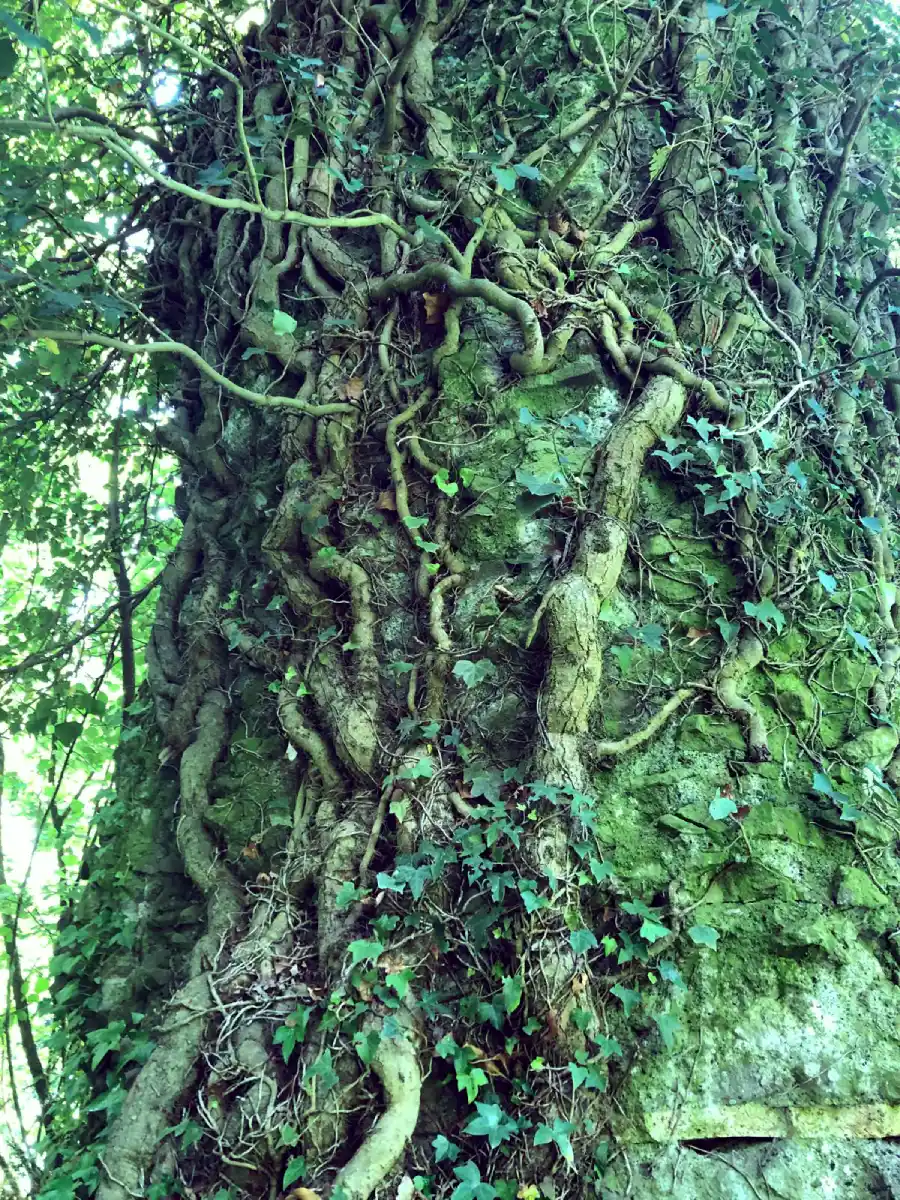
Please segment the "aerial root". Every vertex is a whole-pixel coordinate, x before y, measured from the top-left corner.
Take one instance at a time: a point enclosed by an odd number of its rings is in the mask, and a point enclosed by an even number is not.
[[[382,1083],[387,1099],[386,1109],[371,1130],[363,1143],[337,1177],[335,1187],[340,1187],[346,1200],[366,1200],[384,1180],[402,1154],[415,1129],[419,1116],[422,1082],[421,1073],[414,1044],[405,1038],[387,1038],[382,1032],[381,1040],[370,1065]],[[369,1027],[381,1032],[377,1022],[372,1022]]]

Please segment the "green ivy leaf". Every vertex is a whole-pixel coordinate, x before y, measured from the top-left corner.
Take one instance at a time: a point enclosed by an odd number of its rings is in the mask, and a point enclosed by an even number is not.
[[[377,941],[357,940],[350,943],[348,947],[352,966],[364,961],[376,962],[385,949],[384,945]]]
[[[422,233],[424,240],[439,243],[445,242],[445,235],[439,230],[425,219],[420,213],[415,218],[415,227]]]
[[[442,1134],[438,1134],[432,1142],[432,1146],[435,1152],[435,1162],[440,1163],[444,1161],[454,1162],[459,1156],[462,1151],[460,1147],[450,1141]]]
[[[357,902],[363,899],[368,893],[365,889],[359,888],[350,880],[345,880],[341,885],[336,894],[334,900],[336,907],[340,909],[344,909]]]
[[[485,680],[496,675],[496,667],[490,659],[484,659],[476,661],[461,659],[455,663],[452,674],[463,682],[467,689],[473,688]]]
[[[539,169],[526,163],[513,164],[513,170],[518,177],[533,181],[537,181],[541,179],[541,174]]]
[[[881,666],[882,661],[879,653],[868,637],[848,627],[847,632],[859,648],[869,653],[877,664]]]
[[[53,45],[45,38],[35,34],[25,28],[6,10],[0,9],[0,25],[4,26],[10,34],[28,48],[48,51],[52,51]]]
[[[306,1165],[305,1158],[298,1156],[292,1158],[288,1163],[285,1169],[283,1177],[283,1189],[287,1189],[291,1184],[295,1182],[306,1174]]]
[[[0,79],[4,79],[10,77],[15,70],[17,63],[17,54],[11,40],[5,37],[0,39]]]
[[[450,481],[447,469],[442,467],[433,477],[433,481],[440,491],[451,497],[457,494],[459,487],[458,483]]]
[[[283,336],[293,334],[297,327],[297,321],[290,315],[280,310],[274,310],[272,318],[272,327],[277,336]]]
[[[562,494],[567,485],[563,476],[558,472],[551,475],[545,475],[539,476],[517,467],[515,474],[516,481],[522,485],[533,495],[542,497],[547,496],[554,496]]]
[[[640,992],[626,987],[620,984],[616,984],[609,990],[622,1002],[625,1012],[625,1016],[628,1017],[641,1000]]]
[[[659,960],[658,967],[661,975],[664,980],[673,984],[677,991],[688,991],[687,987],[675,963],[670,960]]]
[[[710,802],[708,810],[711,817],[716,820],[723,820],[730,816],[738,811],[738,807],[735,801],[731,797],[723,795],[717,795],[714,800]]]
[[[598,946],[598,942],[596,936],[591,929],[584,928],[571,931],[569,937],[570,944],[573,951],[576,955],[584,954]]]
[[[478,1113],[464,1128],[464,1132],[474,1136],[487,1136],[489,1146],[493,1149],[516,1134],[519,1129],[519,1123],[496,1104],[476,1102],[475,1106]]]
[[[778,633],[782,632],[786,623],[786,619],[784,615],[768,597],[758,603],[743,601],[743,607],[747,615],[755,617],[768,631],[773,623]]]
[[[835,593],[837,586],[837,580],[831,575],[819,569],[817,576],[820,584],[829,595]]]
[[[534,1146],[555,1144],[563,1157],[570,1165],[574,1165],[574,1153],[569,1135],[574,1131],[575,1127],[573,1123],[556,1117],[552,1126],[542,1123],[537,1127],[534,1137]]]
[[[523,993],[523,981],[521,975],[517,975],[510,977],[504,976],[502,980],[502,995],[507,1014],[512,1014],[518,1007],[521,1001]]]
[[[673,1014],[666,1012],[660,1014],[656,1014],[652,1017],[658,1028],[661,1036],[664,1043],[669,1050],[674,1046],[674,1035],[682,1027],[677,1017]]]
[[[715,622],[719,630],[723,640],[728,644],[732,643],[737,637],[740,631],[740,624],[728,622],[724,617],[718,617]]]
[[[453,1168],[453,1172],[460,1181],[452,1193],[450,1200],[495,1200],[498,1194],[495,1188],[490,1184],[481,1180],[479,1168],[474,1162],[468,1161],[460,1166]]]
[[[872,516],[860,517],[860,523],[869,531],[880,534],[883,530],[883,523],[878,517]]]
[[[491,170],[494,177],[502,190],[507,191],[511,191],[515,189],[518,177],[516,171],[513,169],[496,165],[492,165]]]
[[[669,935],[671,931],[660,924],[650,919],[645,919],[643,922],[639,931],[639,936],[651,944]]]
[[[707,946],[715,951],[717,948],[717,944],[719,935],[717,931],[711,927],[699,924],[693,926],[688,929],[688,935],[695,944]]]

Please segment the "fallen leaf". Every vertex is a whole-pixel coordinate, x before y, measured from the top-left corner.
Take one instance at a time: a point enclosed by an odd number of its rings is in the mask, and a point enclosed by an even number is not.
[[[397,1187],[396,1200],[412,1200],[416,1190],[413,1181],[409,1175],[404,1175],[399,1182]]]
[[[423,294],[425,310],[425,323],[429,325],[438,325],[442,323],[443,317],[452,302],[452,295],[448,293],[427,293]]]
[[[699,628],[691,626],[687,630],[686,635],[689,640],[690,645],[694,645],[699,640],[712,634],[711,630],[703,628]]]
[[[572,230],[572,237],[578,242],[582,244],[587,240],[590,235],[589,231],[585,229],[575,226]]]
[[[569,220],[559,213],[555,213],[550,219],[549,226],[552,231],[564,237],[569,232],[570,226]]]
[[[288,1200],[321,1200],[317,1192],[305,1187],[299,1187],[288,1193]]]
[[[396,511],[396,502],[393,489],[385,489],[379,495],[375,504],[375,508],[384,511]]]
[[[531,308],[539,318],[544,318],[548,316],[548,310],[546,305],[540,297],[535,297],[530,303]]]
[[[357,376],[352,376],[347,381],[344,388],[345,398],[349,400],[359,400],[363,394],[365,383],[364,378]]]
[[[254,843],[250,842],[242,851],[242,855],[249,859],[258,859],[260,856],[258,847]]]

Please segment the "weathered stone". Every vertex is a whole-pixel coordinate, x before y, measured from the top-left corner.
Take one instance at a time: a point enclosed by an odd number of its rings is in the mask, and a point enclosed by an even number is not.
[[[859,868],[850,866],[842,869],[839,877],[836,900],[839,907],[857,907],[877,909],[890,903],[889,898],[871,879],[867,873]]]
[[[739,752],[743,755],[747,749],[743,730],[737,722],[704,714],[691,714],[684,719],[679,729],[677,737],[680,747],[685,750],[708,753],[727,752]]]
[[[900,740],[900,735],[896,729],[886,725],[882,725],[866,731],[842,747],[841,751],[845,759],[852,764],[861,766],[867,763],[872,763],[882,768],[888,765]]]

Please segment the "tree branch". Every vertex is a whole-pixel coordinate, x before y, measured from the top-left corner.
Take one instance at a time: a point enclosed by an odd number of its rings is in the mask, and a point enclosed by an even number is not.
[[[205,375],[227,391],[252,403],[265,407],[290,409],[314,416],[324,416],[340,414],[352,414],[357,411],[352,404],[340,403],[313,405],[296,398],[281,396],[271,396],[245,388],[228,379],[208,363],[196,350],[184,343],[173,341],[166,341],[143,343],[130,343],[90,331],[46,330],[31,330],[23,340],[32,341],[43,338],[58,342],[72,343],[83,346],[100,345],[108,347],[130,356],[139,354],[172,353],[181,355],[191,362]]]

